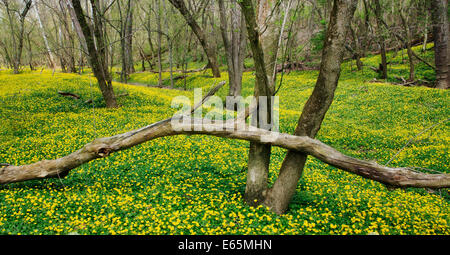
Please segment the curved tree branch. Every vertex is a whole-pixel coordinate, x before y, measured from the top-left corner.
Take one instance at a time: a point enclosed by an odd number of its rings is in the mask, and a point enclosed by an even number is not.
[[[157,138],[184,134],[193,135],[201,134],[227,138],[251,141],[280,147],[308,154],[328,164],[346,171],[390,186],[403,188],[408,187],[450,188],[450,174],[431,174],[414,171],[407,168],[393,168],[377,164],[378,163],[358,159],[348,156],[317,140],[306,136],[297,136],[269,131],[251,126],[247,126],[243,129],[236,128],[239,123],[231,123],[219,121],[209,124],[202,124],[204,119],[193,119],[185,114],[186,122],[176,123],[172,122],[173,118],[166,119],[136,130],[116,135],[111,137],[99,138],[87,144],[82,148],[64,157],[53,160],[44,160],[28,165],[16,166],[10,165],[0,169],[0,184],[47,178],[56,178],[66,176],[70,170],[75,168],[94,159],[106,157],[114,152],[126,149]]]

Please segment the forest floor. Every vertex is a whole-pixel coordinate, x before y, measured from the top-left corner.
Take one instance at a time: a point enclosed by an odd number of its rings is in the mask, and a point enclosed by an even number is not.
[[[390,190],[384,186],[329,166],[313,158],[309,159],[288,212],[280,217],[262,207],[254,208],[245,205],[242,196],[245,188],[248,142],[205,136],[178,136],[162,138],[116,153],[105,159],[98,159],[73,170],[66,178],[31,181],[0,186],[0,234],[294,234],[450,234],[450,196],[448,190],[402,189]],[[216,82],[227,79],[226,72],[219,78],[206,78],[202,73],[192,74],[186,80],[188,91],[153,88],[113,83],[117,94],[129,93],[118,99],[121,107],[117,109],[105,109],[93,76],[73,74],[25,71],[17,76],[5,70],[0,72],[0,162],[17,165],[64,156],[98,137],[108,136],[138,128],[170,116],[177,110],[170,106],[173,97],[183,95],[192,98],[192,87],[202,87],[204,92]],[[344,63],[341,77],[334,101],[316,138],[356,158],[375,160],[384,165],[413,137],[425,129],[448,118],[450,114],[450,91],[421,87],[407,87],[390,84],[394,80],[371,82],[378,75],[368,68],[356,72],[353,62]],[[450,122],[445,122],[418,137],[391,162],[391,166],[414,166],[449,173],[450,137]],[[289,133],[293,132],[303,106],[313,89],[319,71],[300,71],[284,75],[279,95],[280,131]],[[407,59],[402,64],[401,55],[390,55],[390,74],[407,77],[408,68]],[[273,148],[269,182],[273,182],[286,152],[279,148]],[[157,74],[143,72],[131,75],[131,82],[157,85]],[[254,79],[252,72],[245,72],[243,78],[243,96],[251,96]],[[428,66],[417,63],[416,69],[419,79],[432,79],[434,73]],[[379,56],[371,56],[362,60],[368,66],[377,67]],[[60,96],[57,92],[62,90],[78,94],[81,100]],[[217,94],[223,97],[228,93],[226,85]],[[175,85],[182,89],[185,83],[180,79]],[[432,58],[432,50],[420,55]],[[85,102],[89,99],[93,99],[93,105]]]

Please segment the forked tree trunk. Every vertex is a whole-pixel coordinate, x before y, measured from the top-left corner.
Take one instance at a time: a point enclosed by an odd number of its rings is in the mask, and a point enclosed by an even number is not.
[[[343,56],[343,49],[347,32],[354,12],[356,8],[357,0],[334,0],[334,3],[330,18],[329,24],[322,54],[322,59],[318,78],[312,94],[306,103],[304,107],[297,126],[294,135],[299,136],[306,136],[314,138],[319,130],[326,113],[332,102],[334,97],[334,93],[337,86],[340,74],[340,67]],[[289,150],[283,162],[278,176],[272,188],[267,191],[264,203],[275,212],[280,214],[286,211],[298,184],[298,181],[301,176],[307,158],[307,154]]]
[[[196,36],[202,47],[208,59],[208,64],[212,71],[214,77],[220,77],[220,73],[219,66],[217,60],[215,49],[209,44],[204,31],[200,27],[195,20],[187,8],[183,0],[169,0],[174,7],[180,12],[185,19],[187,24],[189,25]]]
[[[433,32],[435,57],[436,75],[436,88],[445,89],[450,87],[450,71],[449,67],[450,57],[449,47],[450,43],[448,42],[449,36],[449,24],[447,14],[447,10],[448,8],[446,0],[432,0],[431,3],[432,20],[433,26]]]

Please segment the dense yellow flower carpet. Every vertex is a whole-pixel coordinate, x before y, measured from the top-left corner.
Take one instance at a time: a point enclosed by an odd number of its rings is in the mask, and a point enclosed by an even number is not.
[[[280,217],[262,207],[252,208],[244,204],[242,197],[245,186],[248,142],[204,136],[179,136],[158,139],[89,163],[75,169],[64,179],[38,180],[0,186],[0,234],[269,234],[450,234],[449,190],[432,191],[423,189],[390,190],[384,186],[329,166],[313,158],[309,159],[289,211]],[[192,91],[171,90],[114,83],[116,94],[127,92],[129,96],[119,97],[120,109],[104,109],[100,93],[93,79],[86,75],[26,71],[16,76],[7,71],[0,71],[0,162],[17,165],[64,156],[98,137],[108,136],[138,128],[170,116],[177,110],[170,107],[171,98],[178,95],[193,96]],[[352,71],[351,63],[345,63],[335,99],[318,134],[318,139],[354,157],[375,160],[383,165],[414,136],[424,129],[450,116],[450,92],[422,87],[404,87],[383,83],[368,82],[375,74],[368,68],[362,71]],[[415,166],[449,173],[449,134],[450,122],[446,122],[420,136],[417,140],[400,153],[390,166]],[[304,103],[312,90],[318,71],[306,71],[287,74],[280,92],[280,130],[292,134]],[[205,90],[218,80],[228,80],[224,72],[221,79],[206,78],[203,74],[190,75],[188,82],[189,88],[201,86]],[[285,153],[283,149],[273,148],[270,176],[270,183],[274,181]],[[254,79],[252,72],[244,73],[244,95],[251,95]],[[149,82],[158,78],[155,74],[137,73],[131,77],[134,81]],[[82,99],[78,100],[58,95],[59,89],[81,95]],[[406,63],[391,66],[393,72],[404,72],[407,68]],[[376,66],[379,56],[363,60],[366,64]],[[428,75],[426,68],[418,64],[419,75]],[[228,90],[225,86],[218,94],[223,97]],[[93,98],[94,105],[84,102]]]

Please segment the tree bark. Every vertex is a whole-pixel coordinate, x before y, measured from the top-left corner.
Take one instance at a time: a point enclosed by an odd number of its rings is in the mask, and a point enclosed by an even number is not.
[[[40,17],[40,13],[39,12],[37,3],[34,4],[34,9],[36,13],[41,31],[45,46],[47,50],[49,57],[50,63],[50,67],[51,65],[52,69],[55,69],[55,64],[52,52],[50,48],[46,34],[44,28],[43,24]]]
[[[449,65],[450,59],[449,44],[448,40],[450,31],[449,30],[449,26],[447,14],[447,10],[448,8],[446,0],[431,0],[431,6],[433,29],[434,47],[435,55],[436,77],[436,88],[445,89],[450,87],[450,69]]]
[[[105,56],[104,51],[106,50],[102,36],[101,29],[101,22],[94,9],[93,13],[94,25],[94,33],[91,33],[91,29],[86,21],[84,13],[79,0],[72,0],[72,6],[81,29],[83,36],[85,39],[86,45],[88,52],[88,57],[94,74],[96,78],[106,104],[106,107],[111,108],[117,108],[118,106],[114,93],[112,85],[112,80],[105,64]],[[96,4],[96,0],[91,0],[91,4]],[[94,35],[98,46],[96,47],[94,40]]]
[[[114,152],[124,150],[148,141],[162,137],[186,134],[191,135],[199,134],[251,141],[261,143],[269,144],[305,154],[311,155],[328,164],[354,174],[394,187],[404,188],[409,187],[448,188],[450,184],[450,174],[430,174],[413,171],[407,168],[392,168],[368,161],[356,159],[345,155],[318,140],[305,136],[298,136],[273,132],[248,126],[244,130],[236,129],[236,124],[218,121],[211,124],[201,124],[202,120],[187,119],[188,121],[172,125],[171,118],[151,124],[139,129],[109,137],[95,139],[94,141],[85,145],[80,149],[68,155],[58,159],[41,161],[27,165],[17,166],[2,164],[7,166],[0,169],[0,184],[4,184],[36,179],[51,178],[61,178],[67,176],[70,170],[95,159],[107,157]]]
[[[171,37],[169,36],[168,13],[166,6],[165,1],[163,1],[163,10],[165,14],[164,19],[164,24],[166,33],[166,37],[168,46],[169,56],[169,63],[170,81],[170,88],[174,88],[173,68],[173,42]]]
[[[258,107],[254,110],[256,111],[252,116],[252,125],[257,126],[258,128],[259,119],[266,117],[269,123],[271,123],[271,114],[272,110],[271,97],[273,94],[269,81],[269,77],[267,74],[267,70],[272,70],[265,63],[265,57],[256,20],[255,13],[252,0],[243,0],[239,2],[241,10],[245,18],[247,28],[247,32],[254,61],[256,78],[255,82],[254,97],[258,100],[260,96],[265,96],[267,100],[266,103],[267,109],[266,116],[261,115]],[[267,188],[267,184],[271,150],[270,144],[263,144],[256,142],[251,142],[249,151],[248,162],[247,183],[244,197],[247,203],[251,205],[259,205],[263,200],[264,196],[264,192]]]
[[[340,74],[340,67],[343,56],[343,49],[347,32],[354,12],[356,8],[357,0],[334,0],[333,8],[330,16],[330,20],[322,54],[322,60],[318,78],[312,94],[305,105],[297,125],[294,135],[299,136],[307,136],[313,138],[319,130],[326,113],[332,102],[334,97],[334,93],[337,86]],[[308,154],[295,151],[288,151],[280,170],[279,175],[272,188],[267,191],[264,203],[275,212],[280,214],[286,211],[298,184],[298,181],[301,176]]]
[[[13,43],[14,54],[12,55],[13,59],[12,60],[13,70],[14,74],[18,74],[20,69],[24,42],[25,19],[30,9],[32,4],[32,0],[24,1],[25,5],[21,12],[19,14],[19,27],[17,33],[17,42],[16,39],[16,30],[14,27],[14,18],[11,12],[12,11],[9,7],[8,1],[3,1],[4,5],[5,5],[9,22],[11,35]]]
[[[409,63],[409,77],[407,81],[411,82],[414,81],[415,77],[415,73],[414,58],[413,60],[414,54],[411,47],[412,47],[411,40],[411,32],[408,23],[408,19],[405,15],[404,11],[400,9],[400,16],[402,23],[405,35],[405,41]]]
[[[280,27],[278,23],[281,14],[279,6],[279,2],[272,0],[258,0],[256,21],[262,48],[264,55],[264,60],[266,72],[268,76],[269,86],[274,89],[275,84],[276,73],[273,73],[277,61],[277,57],[279,36],[281,32]]]
[[[157,29],[158,30],[157,35],[157,40],[158,48],[157,52],[158,62],[158,84],[161,88],[162,84],[162,49],[161,51],[162,46],[161,19],[161,9],[160,0],[156,0],[157,8],[157,13],[156,17]]]
[[[377,25],[378,41],[380,48],[381,60],[381,64],[379,69],[380,71],[380,78],[383,79],[387,79],[387,65],[386,48],[385,37],[383,32],[382,23],[381,25],[382,13],[381,6],[379,0],[375,0],[375,13],[377,21]]]
[[[215,50],[207,41],[205,33],[200,27],[195,20],[187,8],[183,0],[169,0],[174,7],[178,10],[185,19],[187,23],[191,28],[201,45],[208,59],[209,65],[212,71],[214,77],[220,77],[220,72]]]
[[[228,32],[226,9],[224,5],[223,0],[219,0],[220,29],[222,37],[226,55],[228,75],[229,75],[229,91],[228,95],[236,97],[241,95],[242,83],[243,65],[244,61],[246,44],[245,25],[245,20],[238,7],[237,3],[233,2],[231,4],[235,6],[230,7],[231,33]]]

